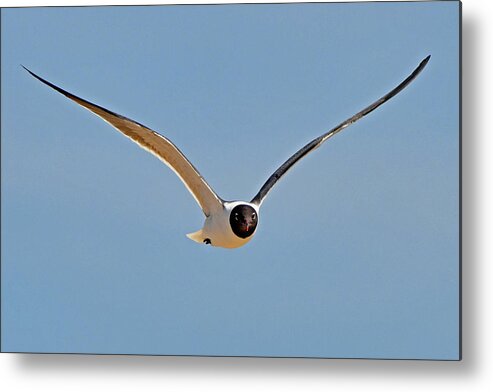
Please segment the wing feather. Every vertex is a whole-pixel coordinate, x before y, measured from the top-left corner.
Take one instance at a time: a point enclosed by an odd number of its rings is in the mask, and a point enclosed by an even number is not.
[[[319,147],[327,140],[339,132],[368,114],[377,108],[404,89],[423,69],[428,62],[431,56],[427,56],[411,74],[407,78],[391,91],[364,109],[344,121],[329,131],[325,133],[308,143],[294,154],[277,169],[268,179],[261,188],[255,197],[250,202],[260,206],[267,194],[282,176],[296,163],[305,156]]]
[[[198,171],[178,148],[167,138],[145,126],[137,122],[76,96],[62,89],[37,75],[28,69],[23,67],[27,71],[34,77],[95,114],[111,125],[142,148],[154,155],[174,171],[182,181],[193,196],[207,217],[214,211],[222,208],[223,204],[222,200],[213,190]]]

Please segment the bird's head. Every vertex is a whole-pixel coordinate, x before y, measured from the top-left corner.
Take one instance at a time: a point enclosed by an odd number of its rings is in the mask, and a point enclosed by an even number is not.
[[[234,234],[241,238],[246,238],[250,237],[254,233],[258,223],[258,215],[256,210],[252,206],[245,204],[241,204],[236,206],[231,210],[230,217],[230,225]]]

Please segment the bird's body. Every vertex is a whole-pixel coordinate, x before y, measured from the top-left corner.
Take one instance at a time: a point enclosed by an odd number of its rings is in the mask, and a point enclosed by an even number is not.
[[[251,201],[225,201],[220,198],[181,151],[166,137],[139,123],[74,95],[47,81],[25,68],[34,77],[100,117],[130,139],[159,159],[174,171],[182,181],[200,206],[206,218],[203,228],[186,236],[194,241],[224,248],[235,248],[243,246],[252,239],[258,226],[260,207],[267,194],[282,176],[298,161],[319,147],[328,139],[374,110],[404,89],[425,67],[430,57],[428,55],[407,78],[391,91],[370,105],[322,135],[314,139],[299,150],[280,166],[267,180]]]
[[[254,204],[244,201],[233,201],[231,202],[225,201],[223,208],[213,211],[210,215],[206,217],[204,225],[202,229],[198,231],[186,235],[191,239],[199,243],[204,243],[225,248],[235,248],[243,246],[250,241],[255,233],[256,226],[249,229],[250,235],[247,230],[241,236],[234,232],[230,219],[236,219],[234,209],[237,207],[247,206],[252,208],[258,216],[258,207]]]

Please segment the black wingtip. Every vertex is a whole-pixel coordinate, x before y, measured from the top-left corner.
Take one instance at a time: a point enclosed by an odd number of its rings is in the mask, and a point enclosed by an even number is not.
[[[37,75],[22,64],[19,65],[25,70],[32,76],[46,84],[50,85],[51,84],[39,76]]]
[[[26,67],[22,64],[19,65],[26,71],[32,75],[34,74]]]
[[[423,59],[414,72],[415,76],[418,74],[425,68],[429,61],[431,57],[431,55],[429,55]]]
[[[34,76],[34,73],[31,71],[26,67],[22,64],[20,64],[21,67],[29,73]]]
[[[29,74],[41,82],[47,85],[60,93],[65,96],[73,100],[78,99],[82,101],[86,101],[82,99],[57,86],[43,78],[39,76],[30,70],[26,67],[24,65],[20,64]]]

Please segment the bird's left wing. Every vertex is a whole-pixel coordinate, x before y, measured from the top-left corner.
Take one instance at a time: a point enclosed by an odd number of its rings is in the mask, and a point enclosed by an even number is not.
[[[214,211],[223,208],[223,201],[212,189],[198,171],[175,145],[165,137],[141,124],[74,95],[53,84],[37,75],[28,69],[23,67],[27,71],[34,77],[95,114],[107,122],[138,145],[158,158],[175,172],[185,185],[202,209],[205,215],[208,216]]]
[[[347,119],[329,131],[325,133],[308,143],[294,154],[275,171],[268,179],[261,188],[255,197],[250,202],[260,206],[267,194],[282,176],[296,163],[305,156],[319,147],[327,140],[339,132],[368,114],[396,95],[415,79],[418,74],[422,71],[428,62],[431,56],[427,56],[409,76],[396,87],[376,101],[351,117]]]

